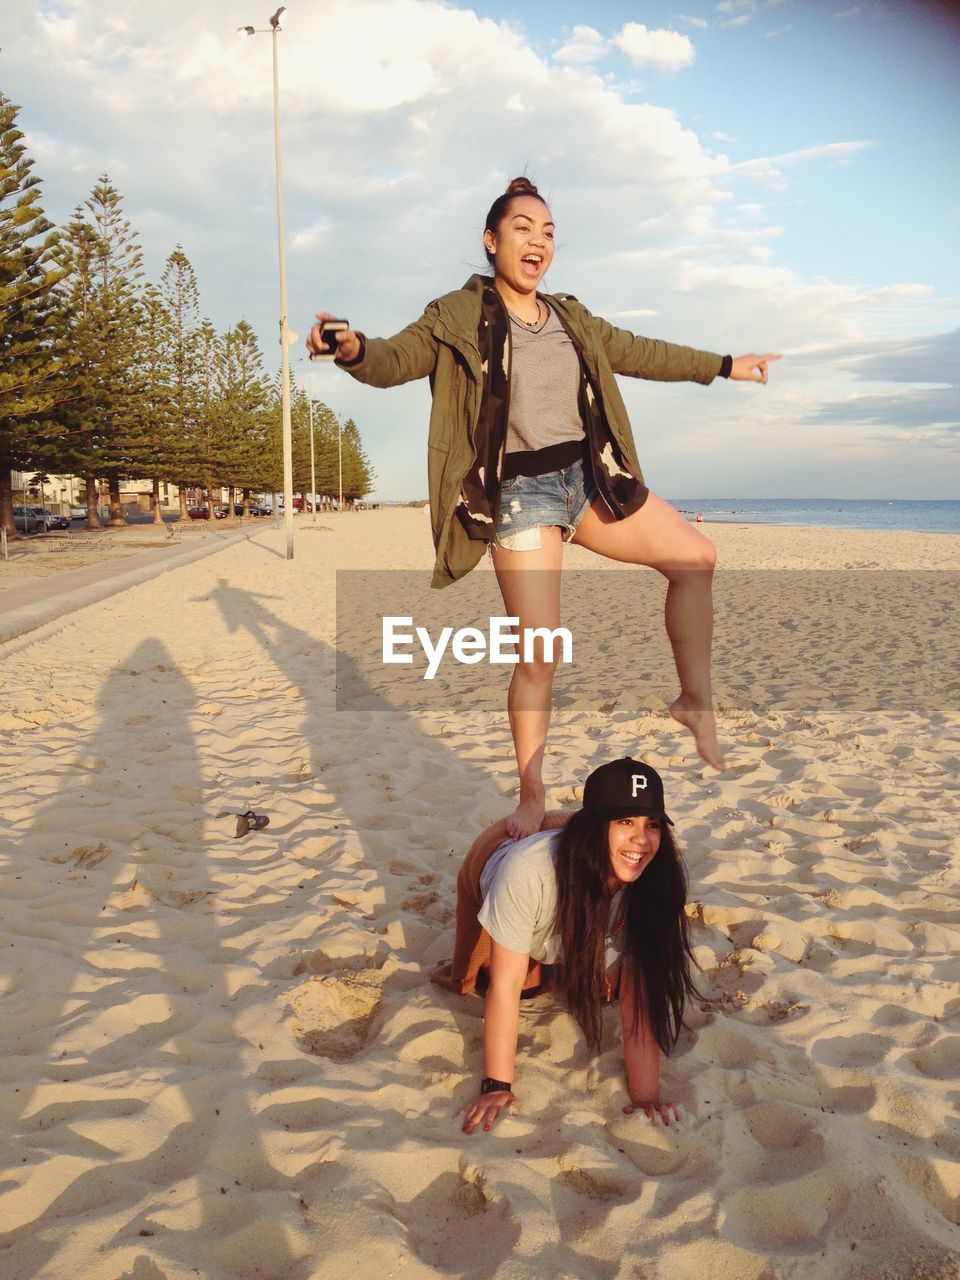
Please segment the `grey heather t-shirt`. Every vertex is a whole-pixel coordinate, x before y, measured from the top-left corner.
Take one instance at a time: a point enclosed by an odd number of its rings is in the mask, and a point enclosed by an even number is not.
[[[505,841],[489,859],[479,877],[484,900],[478,915],[479,922],[499,945],[544,963],[556,963],[559,938],[552,929],[557,902],[555,859],[560,830],[536,833],[519,841]],[[622,936],[615,932],[623,903],[622,890],[611,898],[608,926],[606,964],[608,969],[620,961],[623,949]]]
[[[506,445],[506,452],[531,451],[582,438],[584,433],[579,406],[580,363],[577,351],[555,312],[548,306],[548,320],[538,329],[531,329],[511,319],[511,373]]]

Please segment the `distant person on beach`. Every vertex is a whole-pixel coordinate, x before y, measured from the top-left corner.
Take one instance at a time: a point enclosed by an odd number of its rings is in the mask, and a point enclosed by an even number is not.
[[[546,814],[544,831],[518,841],[508,839],[504,820],[487,829],[472,845],[458,875],[455,956],[430,976],[446,990],[468,995],[485,983],[484,1070],[477,1098],[466,1108],[463,1130],[490,1129],[502,1109],[517,1103],[513,1087],[521,998],[537,994],[547,982],[544,970],[555,965],[555,983],[593,1049],[600,1048],[604,1002],[618,1001],[629,1102],[624,1112],[641,1111],[668,1124],[678,1116],[674,1105],[660,1097],[660,1051],[669,1052],[680,1031],[685,1000],[694,991],[685,911],[686,875],[682,857],[672,837],[659,774],[647,764],[626,757],[601,766],[587,778],[580,812]]]
[[[429,496],[436,556],[433,586],[446,586],[475,567],[489,543],[507,615],[518,618],[521,632],[559,627],[563,542],[573,541],[611,559],[654,567],[667,578],[665,620],[681,687],[670,714],[692,731],[700,757],[719,770],[724,767],[712,705],[711,676],[713,544],[669,504],[648,491],[614,374],[660,381],[712,382],[717,376],[766,384],[770,355],[724,356],[635,335],[593,315],[572,295],[537,292],[554,255],[554,221],[543,198],[529,179],[516,178],[488,211],[482,240],[494,276],[473,275],[462,288],[429,303],[422,317],[391,338],[369,338],[348,328],[335,333],[339,365],[361,382],[385,388],[429,376],[433,397],[429,444]],[[508,710],[519,775],[519,805],[508,821],[509,833],[517,839],[538,831],[546,808],[542,772],[555,666],[541,641],[515,666],[508,694]],[[334,317],[321,310],[306,345],[314,356],[327,352],[322,323]]]

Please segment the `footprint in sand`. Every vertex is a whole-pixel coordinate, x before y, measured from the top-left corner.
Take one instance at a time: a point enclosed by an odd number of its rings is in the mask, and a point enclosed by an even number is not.
[[[860,1068],[876,1066],[886,1057],[891,1048],[890,1042],[884,1037],[875,1033],[865,1033],[860,1035],[847,1036],[839,1035],[820,1038],[814,1041],[809,1050],[810,1056],[813,1061],[829,1066],[843,1068]]]
[[[644,1117],[619,1115],[605,1126],[607,1141],[628,1159],[642,1175],[656,1178],[678,1175],[685,1178],[711,1170],[711,1158],[705,1146],[686,1129],[682,1117],[680,1124],[667,1127],[652,1123]]]
[[[856,1114],[869,1111],[875,1106],[877,1098],[876,1089],[871,1085],[862,1085],[858,1084],[832,1088],[825,1085],[817,1090],[815,1100],[822,1110],[831,1114],[836,1113]]]
[[[55,855],[51,860],[58,863],[65,863],[72,862],[79,868],[92,868],[107,859],[114,851],[113,847],[101,842],[95,845],[85,846],[78,846],[63,854]]]
[[[411,1247],[422,1262],[439,1271],[463,1277],[474,1275],[492,1276],[497,1274],[500,1266],[511,1254],[520,1236],[520,1225],[508,1202],[491,1191],[483,1172],[461,1156],[458,1170],[444,1172],[410,1202],[383,1207],[407,1228]]]
[[[346,1061],[362,1052],[381,1002],[383,976],[381,972],[368,970],[311,978],[291,994],[291,1004],[296,1017],[294,1031],[303,1048],[308,1052],[337,1061]]]
[[[960,1077],[960,1036],[945,1036],[910,1055],[908,1060],[921,1074],[931,1079],[955,1081]]]
[[[822,1113],[778,1102],[764,1102],[731,1116],[725,1133],[730,1159],[724,1162],[737,1170],[737,1181],[770,1185],[810,1173],[824,1166],[828,1160],[825,1135],[817,1129],[817,1121],[824,1121]]]
[[[423,893],[417,893],[403,900],[400,904],[400,910],[412,912],[418,914],[423,914],[440,900],[440,895],[435,890]]]
[[[592,1200],[602,1201],[623,1199],[636,1195],[638,1190],[609,1157],[605,1160],[602,1154],[581,1145],[576,1145],[557,1157],[563,1183],[578,1194]]]
[[[960,1165],[953,1159],[911,1157],[898,1157],[896,1164],[900,1173],[913,1191],[919,1193],[938,1214],[953,1226],[960,1226]]]
[[[725,1196],[717,1226],[723,1237],[742,1246],[767,1250],[813,1248],[819,1245],[830,1222],[842,1214],[849,1198],[849,1184],[843,1169],[823,1165],[803,1176],[790,1178],[775,1185],[749,1185]]]

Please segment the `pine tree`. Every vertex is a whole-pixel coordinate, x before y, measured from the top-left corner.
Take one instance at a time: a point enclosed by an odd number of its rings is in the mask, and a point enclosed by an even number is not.
[[[197,445],[202,349],[200,330],[199,290],[192,266],[179,243],[168,258],[161,278],[160,289],[168,313],[170,328],[164,359],[171,409],[171,434],[166,455],[167,473],[178,483],[181,520],[187,520],[186,486],[190,477],[194,477],[198,461]]]
[[[150,440],[150,465],[147,470],[152,482],[151,504],[154,524],[162,524],[160,493],[161,479],[171,474],[177,441],[174,423],[172,387],[169,378],[169,356],[173,333],[170,313],[161,292],[154,285],[147,285],[141,301],[142,319],[139,331],[140,347],[140,372],[145,384],[142,425]]]
[[[310,422],[310,407],[307,396],[301,388],[292,382],[291,389],[291,418],[293,485],[294,492],[304,495],[310,491],[311,485]]]
[[[73,354],[72,394],[58,409],[58,419],[63,430],[59,440],[59,469],[84,478],[88,529],[100,526],[98,477],[100,457],[101,425],[98,410],[99,395],[98,380],[99,357],[98,340],[93,311],[97,249],[95,233],[79,206],[74,212],[58,246],[58,259],[64,275],[60,290],[60,310],[58,318],[62,347]]]
[[[67,393],[66,363],[55,355],[56,285],[62,274],[53,259],[58,237],[39,205],[39,179],[31,173],[33,163],[22,144],[23,135],[16,126],[18,109],[0,92],[0,521],[10,534],[14,532],[11,471],[53,465],[57,430],[52,409]]]
[[[75,397],[66,408],[65,423],[72,437],[67,450],[74,460],[73,470],[87,478],[88,525],[95,526],[93,501],[96,475],[106,475],[110,487],[110,524],[123,524],[120,496],[121,477],[155,471],[148,425],[150,414],[150,390],[141,365],[143,311],[140,298],[141,260],[136,234],[123,216],[120,195],[104,174],[83,207],[76,210],[65,234],[62,263],[65,267],[66,338],[70,350],[76,353],[80,368]]]
[[[348,419],[343,428],[342,446],[343,460],[343,492],[345,500],[360,500],[373,489],[374,473],[363,449],[358,428],[352,419]]]
[[[270,451],[269,420],[270,387],[263,369],[263,359],[255,333],[247,321],[241,321],[224,335],[220,342],[218,372],[221,424],[220,434],[224,471],[229,483],[244,489],[245,506],[250,489],[262,489],[270,467],[264,465],[264,455]]]
[[[317,401],[314,405],[314,419],[317,485],[319,493],[329,495],[339,495],[339,443],[340,425],[333,411],[324,403]]]
[[[93,314],[101,342],[100,353],[101,410],[106,428],[102,449],[102,466],[110,486],[110,525],[124,524],[120,499],[121,478],[151,470],[150,441],[144,429],[147,387],[140,370],[139,327],[143,317],[139,299],[141,259],[137,236],[123,216],[120,196],[106,175],[101,176],[86,204],[97,237],[96,282]]]
[[[194,481],[205,491],[211,519],[213,518],[215,480],[219,480],[221,475],[221,455],[220,436],[222,421],[217,374],[220,341],[212,324],[208,319],[204,319],[198,331],[199,372],[198,383],[197,417],[195,439]]]

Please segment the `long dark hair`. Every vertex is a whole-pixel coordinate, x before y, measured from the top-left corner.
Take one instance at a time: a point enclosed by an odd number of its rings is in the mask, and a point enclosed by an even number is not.
[[[546,206],[546,202],[534,184],[525,175],[512,180],[504,193],[493,202],[486,218],[484,229],[496,235],[502,222],[507,214],[511,203],[516,197],[531,196],[539,200]],[[494,261],[494,256],[485,246],[485,252],[488,262],[492,265]]]
[[[625,888],[623,964],[632,966],[635,977],[633,1023],[638,1028],[641,1020],[641,981],[646,990],[649,1028],[663,1052],[668,1053],[680,1034],[686,998],[696,993],[691,973],[693,964],[685,911],[687,878],[682,856],[668,824],[662,823],[659,850],[637,881]],[[558,958],[562,968],[568,1009],[581,1027],[590,1046],[599,1049],[602,1033],[602,1009],[605,997],[605,951],[610,901],[606,883],[611,870],[608,853],[608,820],[584,809],[573,815],[559,836],[556,858],[558,904],[553,925],[559,937]]]

